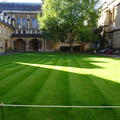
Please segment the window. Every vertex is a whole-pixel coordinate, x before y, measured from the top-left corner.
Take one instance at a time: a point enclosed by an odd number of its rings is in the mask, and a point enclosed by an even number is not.
[[[1,20],[4,20],[4,16],[2,14],[0,17]]]
[[[17,24],[20,24],[21,23],[21,19],[19,17],[17,20]]]
[[[8,19],[6,15],[5,18],[5,22],[8,23]]]
[[[23,30],[23,34],[26,34],[26,30]]]
[[[115,22],[115,6],[112,11],[112,22]]]
[[[21,34],[21,32],[22,31],[18,30],[18,34]]]
[[[21,31],[20,30],[16,30],[16,34],[21,34]]]
[[[32,30],[32,34],[35,34],[35,30]]]
[[[21,19],[19,18],[17,18],[17,24],[18,28],[21,28]]]
[[[30,28],[30,19],[27,19],[27,27]]]
[[[32,28],[35,28],[33,29],[37,28],[37,21],[34,17],[32,20]]]
[[[26,23],[26,18],[23,18],[22,21],[22,28],[26,28],[27,22]]]
[[[12,18],[11,23],[12,21],[12,26],[15,26],[15,18]]]
[[[112,11],[109,11],[109,18],[110,16],[109,20],[110,18],[110,24],[114,23],[115,21],[115,9],[114,7]]]

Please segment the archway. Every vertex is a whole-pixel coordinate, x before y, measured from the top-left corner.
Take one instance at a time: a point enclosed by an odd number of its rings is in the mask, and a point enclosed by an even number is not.
[[[42,46],[41,41],[37,40],[38,39],[33,39],[31,43],[33,44],[31,45],[34,52],[35,51],[39,51],[37,50],[41,49]]]
[[[25,42],[21,39],[16,39],[18,40],[14,41],[14,47],[15,51],[19,51],[18,52],[20,51],[24,51],[25,49]]]

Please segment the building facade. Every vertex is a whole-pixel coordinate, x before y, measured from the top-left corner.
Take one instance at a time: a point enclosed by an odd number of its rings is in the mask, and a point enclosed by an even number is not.
[[[40,30],[40,26],[37,19],[38,14],[41,14],[41,4],[39,3],[9,3],[1,2],[0,5],[0,22],[1,20],[0,27],[1,31],[4,31],[4,28],[6,32],[0,34],[0,43],[1,47],[0,48],[0,52],[8,52],[11,51],[9,50],[18,52],[25,51],[43,51],[44,49],[49,50],[53,50],[57,49],[55,43],[54,43],[50,41],[45,41],[43,37],[42,31]],[[10,41],[8,42],[5,41]]]
[[[0,20],[0,53],[4,53],[5,52],[10,51],[10,49],[12,45],[11,39],[11,35],[14,31],[14,28],[12,27],[8,24],[3,21]]]
[[[109,2],[104,3],[101,8],[101,16],[99,22],[99,26],[103,27],[103,30],[101,34],[103,36],[104,40],[104,47],[107,47],[118,48],[119,50],[120,46],[120,0],[109,0]]]

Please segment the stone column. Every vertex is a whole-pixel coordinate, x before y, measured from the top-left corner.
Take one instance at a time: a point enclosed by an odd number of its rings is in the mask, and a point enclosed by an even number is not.
[[[30,44],[29,46],[29,40],[26,40],[26,51],[29,51],[30,46],[29,48]]]
[[[11,47],[14,51],[14,41],[15,40],[11,39]]]
[[[42,48],[45,52],[46,50],[46,40],[43,38],[41,38]]]

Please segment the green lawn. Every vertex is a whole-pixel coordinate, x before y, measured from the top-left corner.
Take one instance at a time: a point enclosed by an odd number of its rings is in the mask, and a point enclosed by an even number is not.
[[[50,105],[82,105],[96,105],[100,106],[107,105],[120,105],[120,59],[116,59],[99,56],[92,55],[74,54],[48,54],[26,53],[18,54],[4,56],[0,56],[0,103],[5,102],[3,103],[10,104],[17,104]],[[94,109],[56,108],[15,108],[7,107],[4,108],[5,120],[120,120],[120,109]],[[1,120],[1,109],[0,111],[0,120]]]

